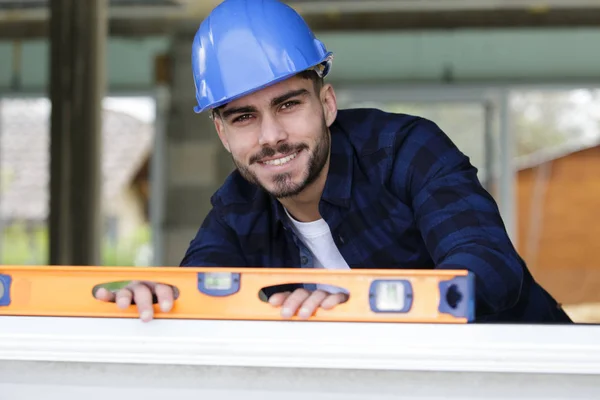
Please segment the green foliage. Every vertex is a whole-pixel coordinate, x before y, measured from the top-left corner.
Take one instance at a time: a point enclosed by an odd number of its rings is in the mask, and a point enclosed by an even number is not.
[[[48,230],[46,225],[30,227],[23,223],[18,223],[7,227],[3,231],[2,241],[0,249],[2,265],[48,265]],[[136,257],[140,247],[151,243],[151,233],[149,227],[146,225],[141,227],[130,237],[120,240],[115,244],[110,243],[106,238],[103,242],[102,251],[102,266],[134,266],[136,262]]]
[[[3,228],[2,242],[0,245],[1,263],[7,265],[43,265],[47,264],[48,245],[47,232],[46,227],[29,227],[26,224],[20,223]]]
[[[569,98],[569,93],[544,91],[542,92],[530,91],[513,94],[512,109],[513,127],[516,134],[516,157],[527,155],[544,149],[555,148],[581,136],[584,132],[576,126],[569,126],[563,122],[566,116],[578,110]]]
[[[151,234],[149,226],[145,225],[138,228],[132,236],[120,241],[116,244],[112,244],[107,240],[104,241],[103,248],[103,265],[108,266],[131,266],[136,265],[136,257],[139,250],[143,245],[147,245],[151,243]]]
[[[515,144],[515,157],[525,156],[539,151],[558,147],[572,141],[576,142],[586,137],[600,135],[600,90],[558,90],[515,90],[511,91],[510,114],[510,121]],[[462,151],[468,155],[476,167],[480,168],[484,166],[484,144],[483,137],[485,118],[484,110],[479,103],[443,102],[428,103],[388,102],[358,102],[343,106],[379,107],[387,111],[405,113],[425,117],[435,122],[446,132]],[[494,138],[498,140],[500,128],[498,110],[496,108],[493,119]]]

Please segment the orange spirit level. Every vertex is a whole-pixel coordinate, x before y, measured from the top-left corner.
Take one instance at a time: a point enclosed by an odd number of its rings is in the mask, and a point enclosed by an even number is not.
[[[125,310],[119,309],[114,303],[97,300],[93,294],[99,285],[122,281],[150,281],[171,285],[177,288],[178,295],[170,312],[162,312],[156,303],[154,318],[191,319],[260,320],[281,320],[280,310],[260,299],[259,292],[265,287],[286,284],[320,284],[331,285],[345,289],[349,295],[348,301],[329,310],[318,309],[308,321],[383,322],[455,323],[466,323],[474,320],[474,277],[470,272],[459,270],[372,270],[365,269],[343,270],[284,268],[260,268],[106,267],[0,266],[0,315],[137,318],[138,312],[135,304]]]

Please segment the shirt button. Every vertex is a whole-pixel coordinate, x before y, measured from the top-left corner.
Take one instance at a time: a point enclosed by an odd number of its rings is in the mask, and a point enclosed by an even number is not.
[[[306,265],[308,262],[308,257],[304,256],[303,257],[302,255],[301,260],[302,265]]]
[[[339,234],[338,239],[341,244],[344,244],[345,242],[344,238],[341,234],[340,236]]]

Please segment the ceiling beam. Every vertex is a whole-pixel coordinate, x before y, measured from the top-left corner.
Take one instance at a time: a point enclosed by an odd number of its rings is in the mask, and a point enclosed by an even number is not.
[[[322,32],[351,31],[386,31],[451,29],[472,28],[561,28],[584,27],[600,27],[600,8],[581,9],[575,8],[536,12],[517,10],[470,11],[423,12],[419,11],[382,13],[372,12],[341,14],[309,14],[304,17],[315,31]],[[185,24],[195,29],[202,18],[184,19],[165,17],[155,17],[130,19],[112,17],[109,23],[109,35],[116,37],[138,37],[166,35]],[[48,25],[46,18],[34,20],[0,20],[0,40],[23,40],[47,37]]]
[[[457,11],[481,11],[504,10],[510,9],[515,10],[541,10],[582,8],[587,9],[600,7],[598,0],[475,0],[283,0],[288,4],[305,14],[321,13],[331,11],[348,13],[365,12],[373,11],[378,12],[412,12],[417,11],[434,12]]]
[[[313,29],[320,31],[382,31],[458,29],[475,28],[539,28],[600,27],[600,7],[586,10],[582,9],[555,10],[543,12],[530,12],[522,10],[468,11],[425,12],[419,11],[380,13],[370,12],[357,14],[329,15],[310,15],[306,17]]]

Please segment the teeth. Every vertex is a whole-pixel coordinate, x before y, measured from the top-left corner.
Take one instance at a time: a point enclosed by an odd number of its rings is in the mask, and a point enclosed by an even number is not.
[[[273,160],[265,161],[264,160],[264,164],[271,165],[282,165],[287,163],[293,159],[295,158],[298,153],[296,153],[289,155],[289,156]]]

